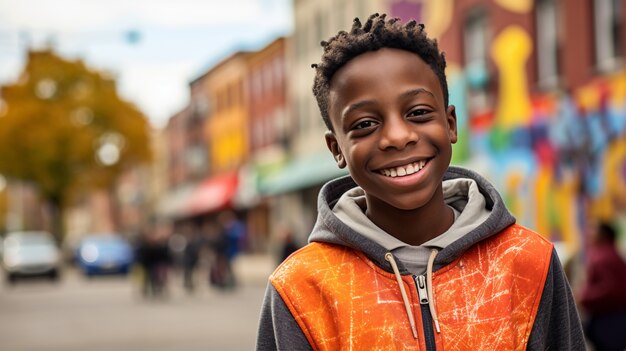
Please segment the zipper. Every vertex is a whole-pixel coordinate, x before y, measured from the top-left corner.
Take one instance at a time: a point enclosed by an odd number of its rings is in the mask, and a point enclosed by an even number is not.
[[[426,350],[436,350],[436,345],[435,340],[434,329],[432,323],[432,318],[429,307],[429,301],[426,284],[426,278],[423,274],[419,276],[413,276],[418,291],[418,295],[420,303],[420,307],[422,319],[422,324],[425,338]]]

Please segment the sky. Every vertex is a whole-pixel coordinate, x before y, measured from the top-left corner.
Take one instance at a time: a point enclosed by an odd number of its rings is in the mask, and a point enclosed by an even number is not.
[[[126,100],[135,104],[148,118],[154,127],[163,127],[173,114],[183,109],[189,100],[189,82],[235,51],[260,49],[278,36],[290,34],[293,26],[291,0],[43,0],[0,0],[0,85],[12,84],[22,70],[27,47],[40,48],[51,45],[59,55],[71,60],[82,59],[91,68],[107,72],[116,77],[119,93]]]

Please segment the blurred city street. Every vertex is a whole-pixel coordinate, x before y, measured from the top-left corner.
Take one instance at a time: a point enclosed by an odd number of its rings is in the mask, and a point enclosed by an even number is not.
[[[241,256],[234,265],[241,285],[231,291],[219,291],[209,287],[201,270],[197,272],[197,290],[192,294],[188,294],[183,290],[180,274],[171,275],[167,297],[160,299],[143,299],[139,290],[139,281],[137,275],[126,278],[114,277],[96,277],[89,279],[80,275],[72,267],[64,270],[61,280],[56,283],[44,279],[19,281],[15,286],[10,286],[3,279],[0,285],[0,349],[16,351],[27,350],[136,350],[254,350],[258,316],[265,286],[265,280],[273,262],[266,256]]]
[[[379,244],[393,238],[397,249],[421,250],[433,243],[466,249],[465,238],[498,227],[488,217],[503,204],[502,214],[554,244],[584,325],[587,339],[592,348],[626,350],[626,151],[626,0],[500,0],[308,0],[158,1],[0,0],[0,351],[43,350],[253,350],[267,279],[278,263],[308,242],[315,225],[328,225],[327,238],[350,226],[351,239],[331,242],[356,248],[362,237]],[[439,83],[429,92],[418,75],[393,74],[386,63],[356,72],[377,74],[376,84],[363,84],[363,100],[352,95],[348,110],[340,107],[335,76],[356,55],[382,46],[414,53],[432,69]],[[441,179],[446,164],[473,172],[451,171],[469,188],[437,205],[449,186],[430,186]],[[375,34],[389,32],[399,43],[358,47]],[[358,187],[336,187],[331,181],[351,176]],[[342,224],[330,225],[320,210],[329,208]],[[342,218],[343,204],[354,201],[354,218]],[[441,116],[448,133],[430,134]],[[480,320],[470,309],[453,317]],[[419,45],[423,36],[435,40],[433,47]],[[605,347],[604,338],[625,346]],[[622,324],[614,323],[612,313],[618,314]],[[17,279],[42,274],[42,279]],[[436,103],[421,100],[431,94]]]

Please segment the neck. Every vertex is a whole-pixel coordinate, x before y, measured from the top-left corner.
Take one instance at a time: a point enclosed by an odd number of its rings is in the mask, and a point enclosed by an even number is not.
[[[401,241],[414,246],[420,245],[440,235],[449,229],[454,221],[454,214],[451,208],[448,207],[443,200],[443,194],[441,190],[435,194],[429,203],[419,208],[410,210],[404,210],[393,207],[385,203],[383,204],[368,201],[367,206],[366,214],[370,220],[383,230]]]

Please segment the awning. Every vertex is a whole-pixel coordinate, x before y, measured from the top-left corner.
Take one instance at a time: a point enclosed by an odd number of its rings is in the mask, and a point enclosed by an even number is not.
[[[282,169],[262,177],[259,185],[260,193],[266,195],[274,195],[299,190],[308,187],[321,184],[331,179],[348,174],[347,169],[339,169],[331,154],[327,151],[302,157],[294,160],[286,164]]]
[[[212,212],[230,206],[233,199],[237,191],[239,181],[237,173],[229,173],[208,178],[201,182],[194,191],[186,206],[185,210],[187,216],[192,216]]]

